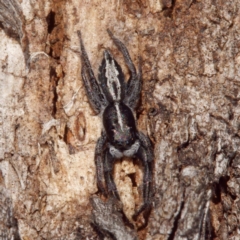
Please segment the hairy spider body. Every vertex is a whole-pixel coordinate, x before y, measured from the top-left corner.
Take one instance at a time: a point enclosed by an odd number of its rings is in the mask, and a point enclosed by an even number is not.
[[[129,81],[125,83],[124,75],[120,66],[108,50],[104,50],[104,56],[101,64],[99,68],[99,81],[96,80],[82,40],[80,31],[77,32],[80,40],[82,61],[82,70],[81,72],[83,81],[89,101],[97,114],[101,114],[104,129],[96,145],[95,154],[95,160],[97,176],[97,184],[100,191],[105,195],[110,194],[119,199],[120,199],[112,174],[115,160],[124,157],[137,157],[142,163],[144,168],[143,185],[143,204],[133,217],[135,218],[143,211],[151,206],[150,200],[152,193],[151,185],[152,181],[152,173],[153,151],[149,138],[137,130],[135,117],[134,116],[134,111],[137,105],[141,90],[141,69],[139,64],[139,72],[137,73],[134,65],[131,59],[127,49],[121,41],[114,37],[112,33],[108,30],[109,35],[122,53],[131,74]]]
[[[122,102],[114,102],[110,104],[109,104],[104,111],[103,116],[103,124],[109,141],[111,145],[115,146],[117,149],[122,150],[127,150],[136,140],[136,129],[135,120],[132,112],[130,108]]]

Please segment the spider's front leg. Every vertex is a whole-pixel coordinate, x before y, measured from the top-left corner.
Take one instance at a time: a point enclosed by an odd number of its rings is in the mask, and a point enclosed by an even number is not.
[[[97,185],[100,192],[105,196],[107,196],[107,193],[104,186],[104,171],[103,167],[104,161],[104,157],[103,150],[106,144],[106,139],[107,141],[106,134],[103,132],[97,142],[95,149],[95,161],[96,171]]]
[[[104,167],[104,171],[105,181],[107,185],[108,193],[109,193],[114,197],[119,200],[120,200],[120,197],[115,184],[113,177],[113,170],[115,159],[111,154],[109,148],[105,150]]]
[[[151,209],[152,186],[152,184],[153,178],[152,180],[153,162],[154,157],[153,153],[153,149],[149,138],[142,133],[140,132],[138,133],[138,137],[139,139],[141,144],[136,154],[136,156],[142,163],[144,168],[143,185],[143,203],[142,205],[136,212],[133,216],[133,219],[136,219],[139,214],[147,209]]]

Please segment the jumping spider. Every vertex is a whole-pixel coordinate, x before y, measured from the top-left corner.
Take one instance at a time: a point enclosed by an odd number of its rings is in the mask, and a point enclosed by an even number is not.
[[[137,106],[141,90],[142,81],[141,78],[141,68],[139,63],[139,71],[137,73],[128,51],[124,44],[111,33],[110,30],[107,30],[110,37],[121,52],[130,71],[130,78],[126,84],[123,72],[120,66],[113,57],[109,50],[105,50],[102,62],[99,68],[99,72],[98,81],[96,80],[86,51],[82,40],[80,30],[78,33],[81,49],[82,68],[81,73],[83,81],[89,101],[94,111],[102,117],[103,129],[100,137],[97,142],[95,152],[95,160],[97,176],[97,184],[99,191],[105,195],[109,194],[120,200],[116,186],[114,182],[112,173],[115,160],[125,156],[139,159],[142,163],[144,168],[143,185],[143,203],[133,216],[134,220],[142,212],[147,209],[150,209],[151,205],[152,187],[151,189],[152,179],[153,150],[149,138],[137,130],[136,125],[136,120],[133,113]],[[106,188],[104,183],[106,183]]]

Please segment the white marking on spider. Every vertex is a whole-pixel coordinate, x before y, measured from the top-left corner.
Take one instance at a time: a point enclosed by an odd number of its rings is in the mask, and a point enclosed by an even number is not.
[[[114,157],[118,159],[122,158],[123,157],[123,153],[114,147],[115,146],[110,145],[109,150],[110,154]]]
[[[111,63],[107,57],[107,53],[108,54],[110,53],[105,52],[106,67],[106,73],[105,75],[107,79],[107,85],[110,93],[114,101],[120,101],[121,99],[121,85],[118,78],[119,72],[118,72],[114,62],[112,59]],[[114,88],[114,82],[116,85],[117,89],[117,93],[115,93]]]
[[[132,157],[135,153],[136,155],[136,153],[138,150],[140,146],[140,142],[137,140],[136,140],[129,149],[124,151],[123,154],[123,155],[127,157]]]
[[[133,143],[135,144],[132,144],[130,148],[124,151],[121,151],[115,148],[114,146],[110,145],[109,150],[110,154],[114,157],[118,159],[122,158],[123,156],[127,157],[131,157],[135,154],[136,154],[140,146],[140,144],[139,140],[137,140]]]
[[[118,120],[118,124],[119,124],[122,131],[124,131],[124,126],[122,116],[120,112],[119,105],[119,103],[117,102],[115,102],[114,105],[116,108],[117,116]]]

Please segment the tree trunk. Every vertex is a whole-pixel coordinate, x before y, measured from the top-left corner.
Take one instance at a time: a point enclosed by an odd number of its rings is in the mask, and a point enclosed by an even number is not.
[[[213,0],[105,1],[9,0],[0,0],[0,67],[0,239],[119,239],[175,240],[192,239],[240,239],[240,120],[239,102],[240,98],[240,0]],[[95,145],[101,133],[101,118],[95,115],[87,99],[82,80],[79,41],[76,31],[80,31],[96,77],[104,49],[109,48],[122,67],[127,80],[129,73],[123,58],[105,31],[108,27],[126,46],[137,67],[140,55],[142,59],[143,85],[140,105],[137,110],[138,129],[149,135],[154,145],[154,173],[152,207],[150,215],[145,218],[141,215],[136,222],[131,217],[141,203],[143,169],[137,160],[126,159],[115,163],[114,177],[122,202],[101,197],[97,190],[94,157]]]

